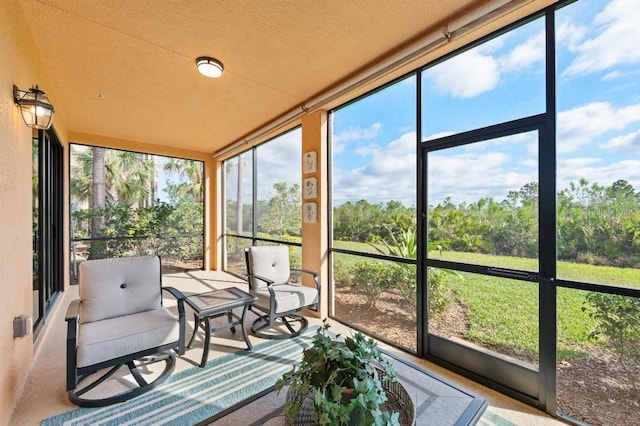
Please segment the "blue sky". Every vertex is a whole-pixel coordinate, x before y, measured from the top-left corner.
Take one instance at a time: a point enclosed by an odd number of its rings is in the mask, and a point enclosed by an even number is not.
[[[640,72],[640,9],[636,0],[595,1],[579,0],[556,14],[558,142],[557,148],[558,190],[581,178],[607,186],[619,179],[625,179],[640,190],[640,89],[638,85]],[[423,139],[430,139],[543,112],[545,107],[544,94],[544,21],[539,19],[425,70],[423,74]],[[335,204],[363,199],[373,202],[400,201],[407,205],[415,205],[415,148],[416,138],[415,111],[415,79],[411,77],[365,99],[337,110],[333,123],[333,187]],[[537,132],[531,132],[509,138],[433,153],[429,157],[430,172],[429,201],[433,205],[449,195],[454,202],[471,202],[488,195],[501,202],[510,190],[517,190],[527,183],[537,180]]]

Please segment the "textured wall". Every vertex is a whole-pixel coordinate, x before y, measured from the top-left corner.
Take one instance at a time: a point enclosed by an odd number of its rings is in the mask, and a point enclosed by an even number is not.
[[[31,184],[31,130],[24,123],[18,109],[13,102],[12,88],[14,84],[23,90],[37,84],[45,91],[55,105],[55,100],[51,95],[49,82],[44,71],[18,0],[2,0],[0,4],[0,100],[0,423],[9,422],[10,416],[27,376],[37,349],[31,334],[19,339],[13,339],[12,319],[21,314],[32,316],[32,236],[31,219],[32,215]]]

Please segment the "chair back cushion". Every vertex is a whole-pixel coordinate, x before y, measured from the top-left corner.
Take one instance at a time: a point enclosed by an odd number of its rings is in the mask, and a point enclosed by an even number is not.
[[[261,276],[274,281],[274,284],[283,284],[288,282],[290,275],[290,268],[288,247],[284,246],[252,246],[249,250],[248,260],[249,264],[248,267],[250,274]],[[253,279],[250,282],[251,290],[257,290],[267,285],[263,280]]]
[[[80,323],[87,323],[151,310],[161,307],[161,283],[160,260],[157,256],[114,258],[84,261],[79,267],[79,295],[81,300],[79,318]]]

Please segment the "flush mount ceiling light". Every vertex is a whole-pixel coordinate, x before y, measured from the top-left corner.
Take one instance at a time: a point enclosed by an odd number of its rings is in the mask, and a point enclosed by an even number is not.
[[[19,90],[14,84],[13,89],[14,103],[20,107],[24,122],[30,127],[37,129],[48,129],[51,124],[54,110],[53,106],[43,91],[39,90],[38,86],[33,87],[26,91]]]
[[[208,57],[203,57],[196,58],[196,64],[199,72],[205,76],[213,78],[217,78],[221,76],[224,68],[222,63],[214,58]]]

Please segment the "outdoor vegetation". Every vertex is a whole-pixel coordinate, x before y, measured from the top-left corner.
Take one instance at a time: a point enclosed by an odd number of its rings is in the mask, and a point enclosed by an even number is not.
[[[198,161],[172,158],[94,147],[72,145],[70,190],[72,207],[72,262],[86,259],[151,254],[160,255],[163,259],[163,267],[178,266],[190,269],[203,266],[203,164]]]
[[[620,180],[605,188],[582,179],[558,193],[558,269],[565,279],[640,288],[637,278],[640,265],[640,195],[627,182]],[[538,288],[537,283],[453,271],[430,267],[427,272],[429,325],[430,332],[447,337],[455,337],[528,363],[535,369],[538,361]],[[532,183],[510,193],[503,201],[484,198],[474,203],[455,203],[449,199],[429,208],[429,257],[481,265],[499,265],[506,268],[536,272],[538,251],[537,185]],[[416,270],[413,262],[386,261],[353,255],[335,255],[334,262],[336,309],[352,323],[411,349],[415,348],[416,292]],[[627,400],[632,401],[639,399],[640,339],[640,301],[636,298],[558,288],[558,356],[561,367],[587,358],[594,352],[614,355],[628,380]],[[375,203],[362,200],[334,207],[334,246],[355,252],[384,254],[406,259],[416,259],[415,209],[397,202]],[[299,218],[299,188],[275,184],[273,199],[259,201],[261,216],[259,230],[262,238],[299,242],[299,231],[295,226],[269,219],[273,214]],[[404,336],[391,333],[392,327],[374,328],[375,318],[383,313],[405,323]],[[360,315],[353,311],[340,311],[344,302],[359,297]],[[393,299],[392,312],[385,312],[385,303]],[[246,225],[250,224],[250,217],[245,216]]]

